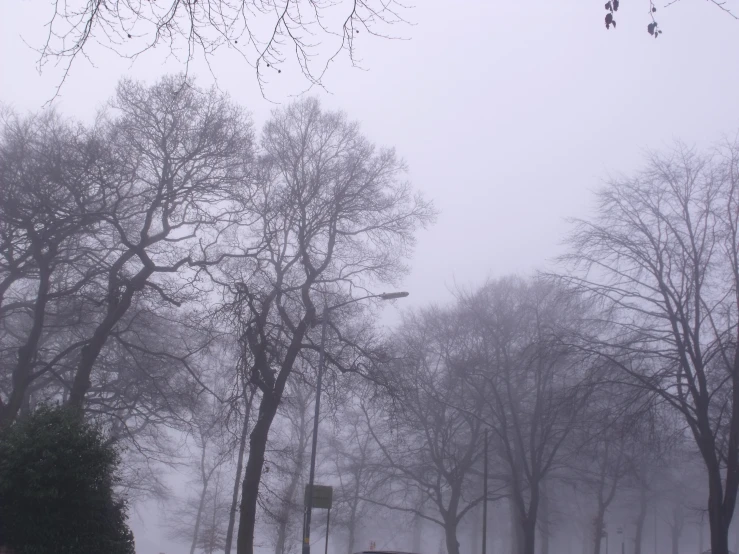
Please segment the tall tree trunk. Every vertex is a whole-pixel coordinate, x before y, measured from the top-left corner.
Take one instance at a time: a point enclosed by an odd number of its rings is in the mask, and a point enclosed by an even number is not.
[[[725,520],[723,506],[723,487],[721,477],[720,469],[717,464],[713,464],[707,463],[709,482],[709,494],[708,507],[711,549],[711,554],[729,554],[728,542],[729,524]]]
[[[457,537],[457,527],[456,516],[451,515],[445,522],[445,538],[447,554],[460,554],[459,543]]]
[[[598,510],[593,522],[593,535],[594,533],[593,542],[593,554],[601,554],[601,543],[603,539],[602,535],[602,531],[604,522],[605,514],[605,509],[601,506]],[[605,540],[608,540],[607,535]]]
[[[527,508],[522,491],[514,491],[513,495],[514,515],[518,520],[517,527],[519,530],[519,538],[517,546],[517,550],[518,554],[535,554],[537,523],[538,512],[540,496],[538,483],[534,482],[531,487],[531,497]]]
[[[280,518],[278,524],[277,539],[275,545],[275,554],[285,554],[285,545],[291,516],[292,508],[294,503],[297,486],[299,482],[303,465],[304,454],[303,449],[305,448],[304,441],[301,436],[301,444],[299,446],[299,454],[285,494],[280,512]]]
[[[682,533],[684,522],[684,516],[682,506],[678,505],[673,510],[673,518],[671,526],[670,525],[671,531],[672,554],[679,554],[679,543]]]
[[[0,429],[9,426],[16,417],[24,402],[27,398],[27,391],[32,379],[32,371],[44,325],[45,318],[50,289],[51,272],[43,257],[39,262],[39,281],[36,298],[34,304],[32,325],[25,342],[18,350],[18,357],[17,362],[12,372],[12,386],[9,398],[5,405],[0,404]]]
[[[348,522],[348,545],[347,554],[353,554],[354,552],[355,539],[356,517],[356,513],[354,509],[353,509]]]
[[[225,554],[231,554],[237,507],[238,507],[239,493],[246,444],[249,433],[249,423],[255,389],[251,387],[248,396],[244,396],[246,400],[244,421],[240,438],[239,448],[231,507],[229,513],[229,521],[225,541],[225,546],[224,550]]]
[[[678,529],[673,526],[671,529],[671,550],[672,554],[679,554],[679,547],[680,533]]]
[[[153,270],[149,268],[143,268],[127,284],[119,299],[115,301],[110,297],[106,315],[95,329],[89,342],[83,347],[69,396],[68,405],[77,410],[82,410],[85,396],[91,385],[90,379],[94,365],[108,338],[117,324],[123,317],[132,304],[132,300],[135,293],[143,289],[147,280],[152,275]]]
[[[309,406],[302,396],[300,403],[302,411],[299,417],[297,456],[295,460],[293,469],[283,500],[280,513],[280,520],[278,526],[278,534],[275,546],[275,554],[285,554],[285,546],[292,510],[294,504],[297,488],[300,481],[302,470],[304,466],[305,452],[308,440],[308,431],[306,428],[306,421],[305,417],[308,410]]]
[[[193,531],[193,536],[190,550],[190,554],[194,554],[197,546],[197,542],[200,528],[202,515],[210,476],[205,473],[205,464],[206,448],[203,444],[201,456],[201,473],[202,487],[195,524]]]
[[[423,519],[420,515],[416,514],[414,517],[413,526],[413,540],[412,553],[420,554],[421,550],[422,543],[423,523]]]
[[[470,515],[475,515],[478,517],[471,517],[470,534],[471,554],[478,554],[481,552],[480,547],[480,542],[482,525],[483,511],[479,506]]]
[[[269,430],[277,410],[278,403],[272,394],[262,394],[259,410],[259,416],[250,436],[250,449],[242,487],[241,504],[237,542],[237,554],[254,554],[254,532],[255,528],[258,494],[264,463]]]
[[[516,505],[515,500],[509,500],[510,520],[510,528],[511,554],[519,554],[524,547],[525,541],[524,536],[524,532]]]
[[[550,548],[551,529],[550,520],[551,516],[550,509],[550,501],[548,492],[545,485],[542,482],[541,491],[541,499],[540,506],[541,514],[539,518],[539,526],[541,534],[541,554],[549,554]]]
[[[216,476],[215,490],[213,494],[213,504],[211,512],[212,514],[210,526],[209,540],[206,554],[213,554],[216,550],[216,541],[217,533],[216,529],[217,523],[217,513],[218,501],[220,493],[220,472]]]
[[[524,520],[521,525],[523,532],[523,548],[520,554],[535,554],[536,523],[536,519],[529,517]]]
[[[348,521],[348,554],[353,554],[355,543],[355,533],[357,521],[357,512],[359,500],[359,475],[356,480],[353,500]],[[413,552],[419,552],[418,550]]]
[[[639,510],[635,522],[635,547],[634,554],[642,554],[643,533],[648,509],[648,503],[647,488],[641,484],[639,498]]]

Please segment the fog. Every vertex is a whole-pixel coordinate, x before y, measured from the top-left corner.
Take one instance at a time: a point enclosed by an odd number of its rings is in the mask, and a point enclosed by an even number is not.
[[[9,424],[45,402],[76,403],[122,447],[120,497],[128,498],[137,554],[224,552],[230,513],[234,513],[231,553],[300,553],[319,367],[323,366],[315,482],[335,487],[328,552],[342,554],[375,548],[434,554],[482,552],[483,505],[487,504],[487,554],[687,554],[739,552],[739,528],[732,521],[739,471],[739,403],[737,218],[739,34],[739,4],[688,0],[655,6],[662,35],[649,35],[650,1],[622,0],[615,29],[605,29],[603,2],[421,2],[402,11],[409,23],[392,25],[392,38],[357,33],[358,67],[341,54],[312,88],[289,57],[280,73],[270,70],[261,90],[255,70],[229,47],[188,59],[181,45],[173,52],[164,44],[127,60],[101,34],[88,43],[65,77],[65,61],[40,57],[54,3],[24,0],[3,6],[0,27],[2,292],[0,302],[0,413]],[[41,278],[30,237],[41,224],[61,252],[49,264],[51,298],[38,309]],[[324,549],[326,510],[313,509],[311,550]],[[80,194],[90,219],[59,235],[60,216],[80,208]],[[155,188],[173,158],[182,163],[171,174],[176,191]],[[171,138],[154,124],[165,120],[182,142],[157,150]],[[488,496],[483,495],[485,434],[488,438]],[[19,390],[17,368],[37,377]],[[407,297],[383,301],[379,293],[407,290]],[[323,306],[333,309],[322,341]],[[34,210],[48,204],[59,209],[41,217]],[[237,531],[250,516],[253,533]],[[235,483],[241,510],[232,511]],[[129,293],[129,307],[115,311]]]

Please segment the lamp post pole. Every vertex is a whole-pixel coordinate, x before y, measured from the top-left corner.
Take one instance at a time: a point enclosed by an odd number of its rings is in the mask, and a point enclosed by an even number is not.
[[[371,295],[347,301],[330,307],[325,303],[322,311],[321,322],[322,326],[317,379],[314,417],[308,491],[306,499],[302,550],[302,554],[310,554],[310,530],[312,514],[317,446],[318,427],[320,410],[320,400],[322,388],[322,379],[325,363],[325,350],[329,313],[332,310],[352,303],[371,298],[378,298],[382,300],[389,300],[406,297],[410,294],[406,292],[397,292]]]
[[[328,315],[329,309],[325,303],[322,313],[322,325],[318,372],[316,384],[316,392],[314,418],[314,429],[313,429],[308,491],[304,527],[304,536],[302,548],[303,554],[310,554],[310,530],[312,511],[317,446],[318,422],[320,410],[320,401],[322,381],[322,376],[324,368],[325,356],[325,343],[327,331]]]

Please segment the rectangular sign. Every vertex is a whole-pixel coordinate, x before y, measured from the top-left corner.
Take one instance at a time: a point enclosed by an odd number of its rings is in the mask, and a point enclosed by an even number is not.
[[[320,509],[331,509],[332,505],[333,488],[330,486],[314,485],[313,490],[312,507]],[[309,485],[306,484],[304,494],[304,505],[307,505],[308,499]]]

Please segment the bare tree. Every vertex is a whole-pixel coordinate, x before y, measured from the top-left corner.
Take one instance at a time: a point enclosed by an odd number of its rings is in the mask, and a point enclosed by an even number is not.
[[[396,406],[399,412],[373,420],[365,409],[367,423],[377,446],[385,456],[384,464],[395,479],[396,485],[380,504],[399,511],[411,512],[438,525],[444,530],[446,549],[449,554],[459,554],[458,527],[463,518],[484,499],[479,478],[483,452],[484,416],[486,391],[480,380],[473,382],[471,378],[478,361],[469,322],[460,311],[433,308],[407,318],[399,335],[398,361],[391,364],[389,385],[398,397]],[[420,511],[418,505],[433,505],[434,511]],[[423,500],[417,503],[419,494]]]
[[[479,341],[478,369],[472,371],[473,383],[485,382],[487,408],[484,417],[493,433],[495,451],[506,468],[510,498],[513,504],[516,521],[518,551],[522,554],[534,554],[542,482],[570,455],[570,451],[563,447],[577,425],[592,391],[588,360],[560,340],[563,330],[577,322],[585,308],[576,295],[543,280],[525,281],[514,277],[489,282],[477,292],[461,297],[462,308],[473,321],[468,327]]]
[[[166,77],[150,88],[128,80],[120,83],[113,106],[120,117],[107,122],[108,149],[115,162],[112,174],[103,175],[99,184],[105,196],[103,211],[104,226],[93,236],[106,256],[98,261],[108,273],[101,300],[104,310],[81,350],[69,396],[68,404],[82,409],[95,363],[107,341],[130,308],[136,296],[147,290],[159,295],[164,302],[179,307],[190,292],[183,281],[197,277],[197,269],[223,255],[216,240],[237,220],[234,187],[244,185],[246,167],[252,157],[252,133],[249,121],[223,94],[196,89],[191,82],[181,77]]]
[[[708,504],[712,553],[728,553],[728,532],[734,511],[739,483],[739,350],[737,346],[739,291],[739,146],[730,144],[709,156],[702,156],[681,145],[666,155],[652,155],[646,169],[634,178],[612,181],[598,196],[599,204],[596,218],[578,222],[570,241],[572,252],[566,259],[573,264],[569,282],[602,303],[611,327],[605,328],[594,322],[602,332],[583,337],[584,348],[606,358],[630,379],[658,395],[681,415],[691,432],[707,470],[709,494]]]
[[[209,396],[194,409],[191,422],[192,438],[197,453],[195,467],[197,489],[175,513],[170,525],[172,537],[180,539],[187,539],[190,543],[190,554],[194,554],[199,547],[209,554],[217,547],[222,550],[225,541],[224,516],[227,508],[225,480],[222,476],[223,471],[232,454],[232,450],[224,426],[226,407],[217,397]],[[206,528],[204,533],[201,527]]]
[[[366,417],[375,392],[357,382],[344,405],[337,415],[332,436],[328,445],[329,454],[333,468],[328,472],[336,482],[334,496],[334,506],[331,524],[332,528],[345,529],[347,536],[347,547],[345,551],[349,554],[356,552],[360,530],[364,523],[377,509],[377,505],[388,491],[388,480],[389,474],[384,467],[384,454],[376,447]],[[376,414],[370,416],[371,421]]]
[[[325,302],[350,297],[377,280],[388,282],[404,271],[403,260],[410,252],[415,229],[431,220],[433,211],[420,197],[413,195],[409,185],[399,180],[403,167],[392,150],[378,150],[362,136],[357,125],[349,122],[343,114],[322,111],[317,101],[310,98],[275,112],[263,131],[262,144],[264,151],[259,192],[251,196],[247,210],[258,217],[245,240],[260,252],[248,263],[223,268],[239,329],[245,360],[250,364],[250,379],[260,391],[259,415],[250,436],[250,452],[244,476],[237,553],[252,554],[258,493],[269,432],[288,380],[301,353],[317,350],[313,328],[317,322],[316,296]],[[338,364],[345,370],[358,370],[366,352],[350,346],[342,351],[342,358],[328,356],[330,366]],[[347,338],[335,324],[331,333],[343,339]]]
[[[50,328],[58,329],[63,325],[70,301],[90,283],[99,270],[91,261],[91,249],[84,237],[93,232],[99,222],[102,197],[93,180],[101,153],[100,145],[93,133],[64,120],[55,112],[22,118],[6,113],[0,139],[0,326],[3,370],[0,374],[0,427],[9,425],[28,398],[30,386],[48,371],[39,350],[49,343]]]

